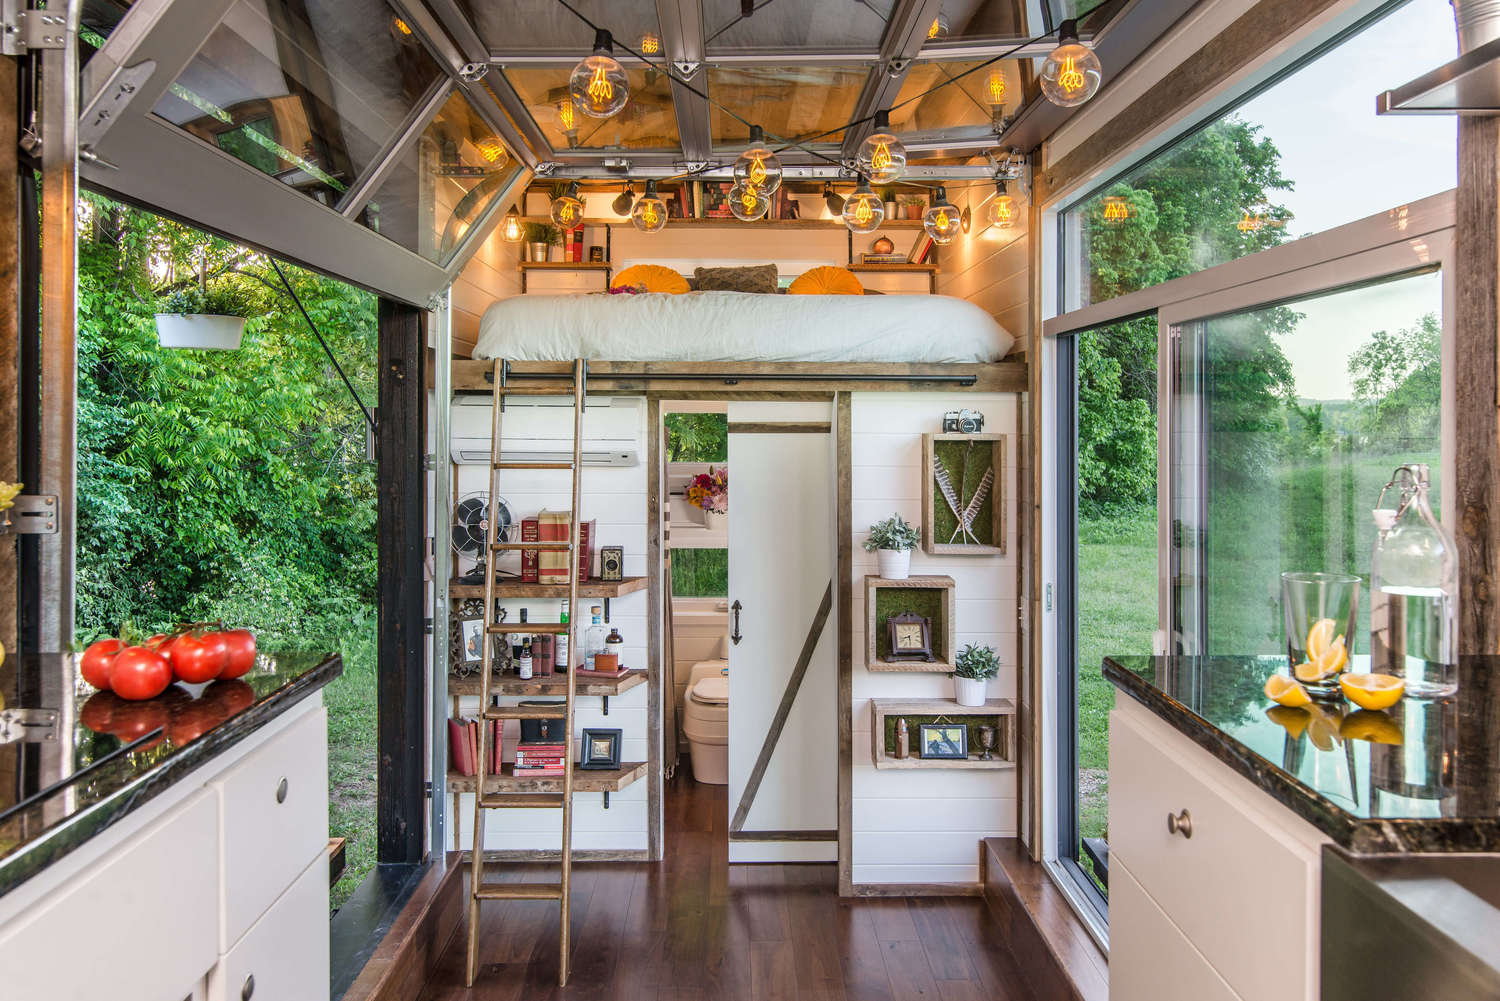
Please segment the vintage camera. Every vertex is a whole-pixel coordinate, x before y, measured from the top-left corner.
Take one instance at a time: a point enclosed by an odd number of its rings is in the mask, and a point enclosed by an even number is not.
[[[944,433],[960,433],[973,434],[982,431],[984,419],[983,415],[979,412],[967,409],[957,410],[944,413],[942,425]]]

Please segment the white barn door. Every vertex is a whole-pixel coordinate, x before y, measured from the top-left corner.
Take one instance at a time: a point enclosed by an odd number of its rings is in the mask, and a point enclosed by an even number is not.
[[[731,605],[729,759],[730,862],[837,861],[836,564],[836,471],[831,403],[781,402],[736,402],[729,404],[729,598]]]

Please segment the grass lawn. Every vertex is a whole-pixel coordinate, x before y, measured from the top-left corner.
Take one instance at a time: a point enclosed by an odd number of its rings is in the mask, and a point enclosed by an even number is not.
[[[374,866],[376,855],[376,773],[377,765],[376,618],[371,608],[339,640],[345,672],[323,691],[328,714],[329,818],[330,836],[347,838],[345,872],[330,893],[330,909],[340,908]]]

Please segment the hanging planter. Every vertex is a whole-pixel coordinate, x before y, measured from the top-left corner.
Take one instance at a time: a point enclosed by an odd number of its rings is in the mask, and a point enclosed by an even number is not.
[[[200,287],[176,292],[162,303],[162,311],[155,316],[161,347],[219,350],[239,349],[247,319],[249,300],[237,290],[226,288],[207,289]]]

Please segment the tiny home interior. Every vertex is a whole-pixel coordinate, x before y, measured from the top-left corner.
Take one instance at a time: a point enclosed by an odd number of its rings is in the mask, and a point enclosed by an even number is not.
[[[609,4],[556,0],[72,0],[3,10],[10,236],[1,242],[0,495],[13,485],[0,570],[14,597],[0,611],[0,960],[16,998],[372,999],[730,997],[1319,998],[1495,996],[1500,779],[1493,670],[1500,630],[1489,583],[1500,539],[1496,461],[1500,11],[1471,0],[1028,0]],[[206,373],[224,355],[170,346],[166,329],[246,328],[223,293],[250,279],[269,287],[368,424],[377,551],[372,784],[346,786],[336,747],[355,725],[334,689],[344,656],[209,621],[99,640],[74,622],[101,461],[78,361],[187,350]],[[79,191],[185,225],[176,240],[231,241],[233,261],[186,278],[143,264],[142,302],[110,320],[77,292],[85,225]],[[279,261],[374,294],[374,402],[345,373],[352,313],[306,306]],[[374,856],[357,890],[330,909],[329,881],[349,846],[328,819],[356,787],[372,820]],[[90,964],[75,962],[78,927],[112,927]],[[255,315],[241,352],[271,351]],[[226,493],[234,472],[190,454]],[[160,344],[121,339],[160,324]]]

